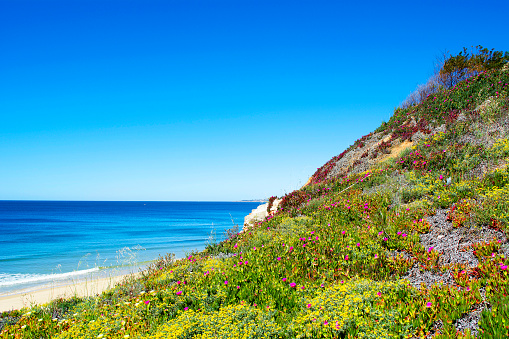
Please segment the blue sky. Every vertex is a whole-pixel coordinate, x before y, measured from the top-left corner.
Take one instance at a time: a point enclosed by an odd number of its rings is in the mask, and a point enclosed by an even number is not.
[[[0,199],[91,200],[238,200],[281,196],[303,185],[316,169],[391,116],[393,111],[418,84],[425,82],[432,72],[434,59],[445,49],[457,54],[464,46],[480,45],[498,50],[509,50],[506,15],[509,11],[508,1],[491,1],[489,7],[476,1],[403,1],[399,2],[285,1],[218,1],[82,0],[48,1],[0,0]]]

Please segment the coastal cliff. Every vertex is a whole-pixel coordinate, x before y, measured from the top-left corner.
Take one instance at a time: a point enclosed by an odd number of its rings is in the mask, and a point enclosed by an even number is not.
[[[509,337],[509,212],[509,73],[502,66],[461,75],[455,82],[445,82],[396,110],[390,119],[319,168],[305,187],[287,194],[268,208],[268,204],[259,205],[245,220],[247,232],[229,233],[227,239],[177,261],[169,254],[151,265],[137,278],[130,279],[95,298],[75,298],[8,314],[9,321],[0,334],[0,338],[25,337],[88,338],[193,338],[197,337],[240,338],[503,338]]]

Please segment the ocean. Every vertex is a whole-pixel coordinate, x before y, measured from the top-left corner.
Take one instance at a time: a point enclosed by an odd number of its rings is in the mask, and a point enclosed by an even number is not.
[[[261,203],[255,202],[156,202],[40,201],[0,201],[0,296],[21,293],[45,287],[68,283],[100,276],[105,277],[119,275],[138,271],[162,255],[173,252],[178,259],[195,250],[203,250],[208,243],[222,241],[226,230],[237,224],[241,230],[244,217]]]

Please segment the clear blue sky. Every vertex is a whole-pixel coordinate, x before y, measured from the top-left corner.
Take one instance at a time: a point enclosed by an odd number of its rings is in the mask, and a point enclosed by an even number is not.
[[[301,186],[314,171],[357,139],[378,127],[419,83],[425,82],[432,72],[434,59],[445,49],[457,54],[463,46],[481,45],[499,50],[509,50],[507,27],[508,1],[447,1],[256,1],[244,0],[224,1],[76,0],[48,1],[0,0],[0,199],[97,200],[237,200],[280,196]]]

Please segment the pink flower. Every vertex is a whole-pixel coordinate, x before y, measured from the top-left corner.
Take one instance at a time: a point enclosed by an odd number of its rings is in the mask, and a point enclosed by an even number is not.
[[[507,270],[508,266],[506,265],[502,265],[500,266],[501,270]]]
[[[380,297],[382,295],[381,292],[379,292],[376,294]]]
[[[146,300],[145,303],[147,306],[150,302],[150,300]]]
[[[376,260],[378,257],[378,255],[376,253],[374,257]]]
[[[177,281],[177,284],[180,285],[181,283],[181,281]]]
[[[289,251],[292,251],[293,249],[293,247],[291,247],[290,246]]]
[[[345,260],[349,260],[349,256],[347,254],[345,257]]]
[[[355,245],[359,247],[360,245],[360,243],[358,243]]]
[[[284,283],[287,279],[288,278],[283,278],[282,280]]]
[[[427,309],[428,308],[432,307],[432,303],[431,302],[427,302],[426,305]]]
[[[381,231],[377,234],[380,235],[384,234],[383,233],[383,231]]]
[[[237,286],[237,289],[240,289],[240,286]]]
[[[307,308],[311,308],[311,304],[307,304]]]
[[[228,281],[225,281],[224,284],[227,285],[228,283]]]
[[[234,246],[234,248],[237,248],[238,246],[237,242]]]
[[[190,308],[186,307],[185,306],[184,311],[186,311]]]
[[[176,292],[177,295],[181,295],[182,293],[182,291],[180,291]]]
[[[398,230],[397,235],[401,235],[402,233],[403,232],[399,231]]]
[[[303,286],[300,288],[303,290],[306,288]]]
[[[281,259],[281,257],[277,257],[277,260],[280,261]]]
[[[343,235],[347,232],[344,231],[342,231],[341,234]]]
[[[429,247],[427,251],[428,251],[429,254],[433,249],[435,247]]]
[[[293,283],[293,282],[289,284],[291,288],[292,286],[292,288],[295,287],[296,287],[296,283]]]
[[[324,321],[324,325],[328,325],[328,321]]]

